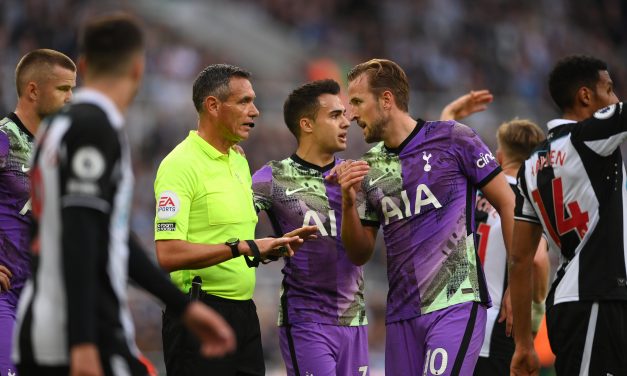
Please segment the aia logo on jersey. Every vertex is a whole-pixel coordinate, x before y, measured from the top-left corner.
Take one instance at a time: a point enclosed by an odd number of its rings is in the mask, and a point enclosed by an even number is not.
[[[175,192],[169,191],[165,191],[160,194],[157,204],[157,217],[160,219],[167,219],[171,218],[176,215],[179,210],[180,205],[180,201],[178,197]]]

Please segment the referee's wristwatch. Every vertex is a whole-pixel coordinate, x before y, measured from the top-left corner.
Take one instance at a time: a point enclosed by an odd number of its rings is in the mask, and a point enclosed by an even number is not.
[[[225,245],[229,246],[231,250],[234,259],[241,255],[239,250],[238,247],[240,240],[237,238],[229,238],[225,243]]]

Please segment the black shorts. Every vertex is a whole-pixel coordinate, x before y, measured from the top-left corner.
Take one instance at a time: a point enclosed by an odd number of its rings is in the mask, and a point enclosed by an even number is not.
[[[503,358],[491,357],[482,357],[480,356],[477,361],[474,371],[473,376],[494,376],[509,375],[510,371],[511,358],[507,359]]]
[[[490,338],[489,357],[485,357],[479,356],[474,372],[474,376],[492,376],[509,375],[511,361],[514,351],[515,346],[513,337],[507,337],[505,333],[506,331],[506,325],[505,321],[501,322],[497,320],[493,326]]]
[[[46,376],[65,376],[69,375],[69,366],[41,366],[30,363],[26,364],[17,364],[17,368],[19,376],[33,376],[37,375]]]
[[[549,339],[551,347],[556,356],[555,368],[558,375],[577,375],[581,374],[610,376],[627,375],[627,302],[621,301],[601,301],[595,302],[584,301],[576,302],[561,303],[549,308],[546,313],[546,320]]]
[[[236,334],[237,346],[236,352],[225,357],[214,359],[201,357],[199,341],[183,325],[180,320],[172,316],[167,309],[164,313],[162,330],[164,357],[167,374],[181,376],[200,376],[211,375],[222,376],[265,375],[265,366],[261,341],[260,327],[255,305],[252,300],[239,301],[222,298],[201,292],[200,300],[221,314],[231,326]]]

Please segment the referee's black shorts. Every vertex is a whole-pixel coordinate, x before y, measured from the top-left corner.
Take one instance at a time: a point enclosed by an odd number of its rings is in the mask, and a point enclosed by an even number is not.
[[[549,339],[551,347],[556,356],[555,368],[558,375],[597,375],[610,376],[627,375],[627,301],[581,301],[577,302],[560,303],[549,308],[546,313],[546,320]]]
[[[203,376],[207,375],[224,376],[265,375],[265,367],[261,339],[260,327],[255,304],[251,299],[243,301],[226,299],[201,292],[200,300],[218,312],[231,326],[236,334],[237,346],[236,352],[225,357],[214,359],[201,357],[199,341],[184,326],[181,321],[170,314],[167,309],[164,313],[162,331],[164,358],[167,374],[179,376]]]

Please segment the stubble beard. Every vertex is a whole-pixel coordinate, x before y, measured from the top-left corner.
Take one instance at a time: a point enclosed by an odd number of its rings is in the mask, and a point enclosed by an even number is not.
[[[370,126],[366,128],[365,137],[365,142],[370,143],[379,142],[383,140],[383,132],[385,125],[386,121],[383,117],[379,117],[379,118],[373,121]]]

